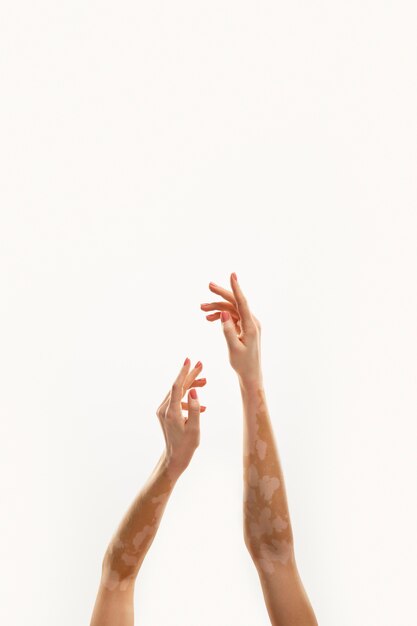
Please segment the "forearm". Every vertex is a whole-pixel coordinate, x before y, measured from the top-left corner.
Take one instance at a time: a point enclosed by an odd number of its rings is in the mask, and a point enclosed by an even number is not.
[[[146,554],[153,541],[159,526],[165,507],[180,473],[169,461],[165,452],[161,457],[147,482],[133,502],[122,520],[107,549],[103,562],[103,572],[102,576],[103,584],[107,589],[112,590],[118,589],[123,590],[128,588],[134,581]]]
[[[288,563],[293,557],[293,540],[283,476],[266,402],[262,376],[249,382],[240,379],[244,419],[243,463],[244,475],[244,534],[246,544],[253,558],[265,571],[274,569],[274,562]]]
[[[260,343],[261,325],[252,313],[234,272],[230,278],[232,292],[210,282],[210,290],[225,300],[201,305],[204,311],[217,311],[206,316],[210,322],[220,317],[229,352],[230,364],[238,375],[242,396],[244,420],[244,533],[245,541],[258,572],[271,622],[275,626],[318,626],[299,577],[294,557],[293,540],[283,476],[266,403],[262,376]]]

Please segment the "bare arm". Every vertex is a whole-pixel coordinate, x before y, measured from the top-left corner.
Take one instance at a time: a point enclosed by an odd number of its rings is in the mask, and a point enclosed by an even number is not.
[[[244,479],[244,536],[246,545],[257,569],[271,622],[275,626],[316,626],[317,622],[298,573],[294,552],[294,545],[283,475],[267,407],[262,377],[260,350],[260,324],[251,312],[236,278],[231,274],[231,292],[210,282],[210,290],[222,297],[224,301],[201,305],[204,311],[216,311],[206,316],[210,322],[220,318],[228,345],[230,362],[238,375],[243,403],[244,429],[243,461]]]
[[[158,409],[157,413],[164,434],[166,447],[149,479],[131,505],[110,542],[103,559],[101,580],[90,626],[134,626],[133,600],[135,581],[143,561],[156,535],[164,510],[177,480],[188,465],[199,442],[199,413],[206,407],[200,407],[195,387],[205,385],[205,379],[196,379],[203,366],[199,363],[190,372],[190,362],[187,358],[171,389]],[[189,388],[188,403],[182,403],[181,399]],[[188,410],[188,416],[184,419],[182,409]]]
[[[244,528],[245,542],[258,571],[271,623],[277,626],[312,626],[317,624],[313,611],[305,592],[297,569],[294,552],[294,544],[283,475],[275,442],[262,383],[241,383],[244,418]]]

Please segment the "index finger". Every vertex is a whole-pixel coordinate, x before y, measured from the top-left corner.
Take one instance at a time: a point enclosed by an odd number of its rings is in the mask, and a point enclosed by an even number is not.
[[[219,286],[212,282],[210,282],[209,285],[209,289],[214,293],[221,296],[222,297],[227,301],[236,306],[236,301],[234,296],[233,293],[224,288]]]
[[[187,357],[185,360],[183,365],[178,375],[173,384],[171,389],[171,393],[170,404],[180,403],[183,395],[183,391],[182,393],[184,383],[190,368],[190,359]]]
[[[253,325],[254,323],[250,309],[246,298],[237,280],[237,277],[235,273],[232,273],[230,280],[237,307],[242,324],[242,330],[247,331],[249,327]]]

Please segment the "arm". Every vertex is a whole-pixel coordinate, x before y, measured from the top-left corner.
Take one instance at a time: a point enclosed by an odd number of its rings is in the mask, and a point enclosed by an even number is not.
[[[133,626],[134,621],[133,608],[134,584],[142,563],[156,535],[164,510],[177,480],[188,465],[199,442],[200,433],[199,424],[200,412],[206,407],[200,407],[195,388],[205,385],[205,379],[196,379],[202,368],[200,361],[190,372],[190,362],[187,358],[174,384],[157,411],[165,439],[165,449],[148,481],[133,502],[122,520],[107,549],[103,559],[101,580],[90,626]],[[188,402],[184,403],[180,401],[188,389]],[[183,417],[182,409],[188,410],[188,418]]]
[[[220,318],[228,347],[230,363],[237,373],[242,397],[244,424],[243,462],[244,486],[244,536],[246,545],[257,569],[271,623],[275,626],[316,626],[317,622],[299,576],[295,560],[293,539],[283,475],[268,411],[262,377],[260,350],[260,324],[251,312],[236,277],[233,273],[231,279],[231,292],[210,282],[210,290],[225,300],[202,305],[203,311],[216,311],[206,316],[210,322]]]

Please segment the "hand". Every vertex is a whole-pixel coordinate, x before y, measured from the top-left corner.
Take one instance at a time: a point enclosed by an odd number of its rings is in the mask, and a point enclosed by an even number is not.
[[[207,320],[214,321],[220,318],[228,347],[230,364],[237,373],[242,383],[258,382],[262,379],[261,370],[260,340],[261,330],[260,323],[251,312],[249,306],[238,282],[236,274],[232,273],[230,279],[232,291],[227,290],[213,283],[209,283],[209,289],[214,293],[221,296],[224,300],[219,302],[214,302],[200,305],[203,311],[216,311],[206,316]]]
[[[166,459],[169,467],[180,474],[188,465],[200,440],[200,412],[204,412],[206,407],[200,406],[195,387],[202,387],[207,383],[205,378],[196,379],[202,370],[202,363],[198,362],[190,372],[190,360],[187,358],[170,390],[157,410],[157,414],[164,434],[166,445]],[[180,401],[188,390],[188,402]],[[182,409],[188,411],[188,416],[183,415]]]

